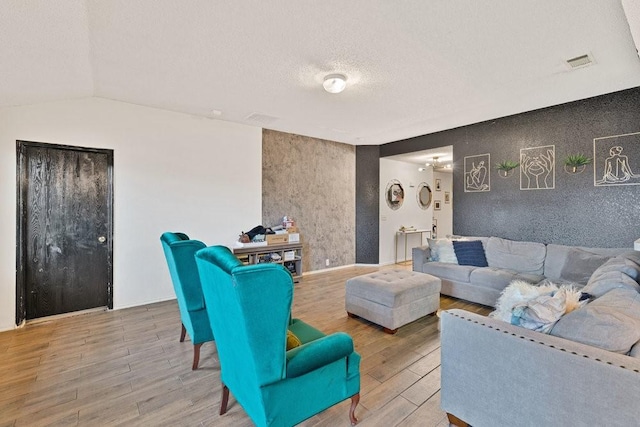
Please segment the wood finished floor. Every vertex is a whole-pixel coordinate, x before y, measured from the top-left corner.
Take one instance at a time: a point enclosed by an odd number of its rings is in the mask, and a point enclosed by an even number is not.
[[[221,393],[219,377],[220,371],[214,343],[204,343],[201,352],[200,369],[191,371],[192,347],[190,342],[179,343],[180,321],[176,301],[170,301],[121,310],[90,313],[28,325],[18,330],[0,333],[0,426],[98,426],[115,425],[140,426],[253,426],[242,408],[231,395],[227,415],[218,416]],[[440,340],[436,316],[428,316],[403,327],[394,335],[385,334],[381,328],[364,320],[348,318],[344,309],[344,283],[348,278],[378,270],[373,267],[352,267],[305,276],[296,286],[293,315],[328,333],[344,330],[353,337],[356,349],[361,355],[361,400],[356,412],[360,426],[448,426],[445,415],[440,408]],[[347,400],[302,423],[303,426],[349,426]],[[489,308],[442,296],[441,309],[456,308],[487,314]]]

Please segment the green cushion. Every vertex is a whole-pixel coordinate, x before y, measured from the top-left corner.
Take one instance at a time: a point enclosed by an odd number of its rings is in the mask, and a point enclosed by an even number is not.
[[[292,378],[300,376],[312,371],[320,367],[346,357],[353,353],[354,350],[352,338],[346,333],[339,332],[313,341],[288,351],[286,356],[287,360],[286,373],[286,378]]]
[[[325,334],[313,327],[304,322],[299,319],[292,319],[291,323],[289,324],[288,328],[301,342],[303,344],[316,340],[325,336]]]

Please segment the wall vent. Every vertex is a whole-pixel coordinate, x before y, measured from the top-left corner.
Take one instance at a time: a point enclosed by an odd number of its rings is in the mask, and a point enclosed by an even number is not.
[[[588,54],[578,56],[570,59],[566,61],[570,68],[573,69],[584,67],[592,64],[593,62],[591,58]]]

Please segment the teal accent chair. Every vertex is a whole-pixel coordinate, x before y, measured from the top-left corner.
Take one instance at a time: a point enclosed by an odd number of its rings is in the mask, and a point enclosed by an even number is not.
[[[187,331],[194,346],[193,370],[197,369],[199,362],[201,345],[205,342],[212,341],[214,337],[210,326],[195,257],[195,252],[207,246],[198,240],[192,240],[184,233],[164,232],[160,238],[164,251],[178,302],[182,326],[180,342],[184,342]]]
[[[211,326],[214,332],[221,368],[222,394],[220,414],[226,413],[230,390],[256,426],[292,426],[346,399],[351,398],[349,415],[352,426],[356,424],[355,409],[359,401],[360,381],[360,355],[354,351],[352,337],[342,332],[326,335],[298,319],[291,319],[294,285],[291,274],[282,265],[265,263],[253,265],[244,265],[224,246],[215,246],[197,251],[196,256]],[[286,351],[287,329],[296,335],[303,345]]]

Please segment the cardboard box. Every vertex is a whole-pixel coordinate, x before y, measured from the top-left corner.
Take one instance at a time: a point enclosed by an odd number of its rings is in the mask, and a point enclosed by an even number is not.
[[[298,233],[299,231],[298,227],[296,226],[292,226],[288,228],[287,227],[286,232],[291,233]]]
[[[288,233],[288,242],[291,243],[299,243],[300,241],[300,233],[290,233],[292,232]]]
[[[285,251],[283,255],[284,255],[283,261],[290,261],[295,259],[295,251]]]
[[[284,244],[289,242],[289,235],[287,234],[267,234],[266,237],[266,241],[268,245],[280,244]]]

